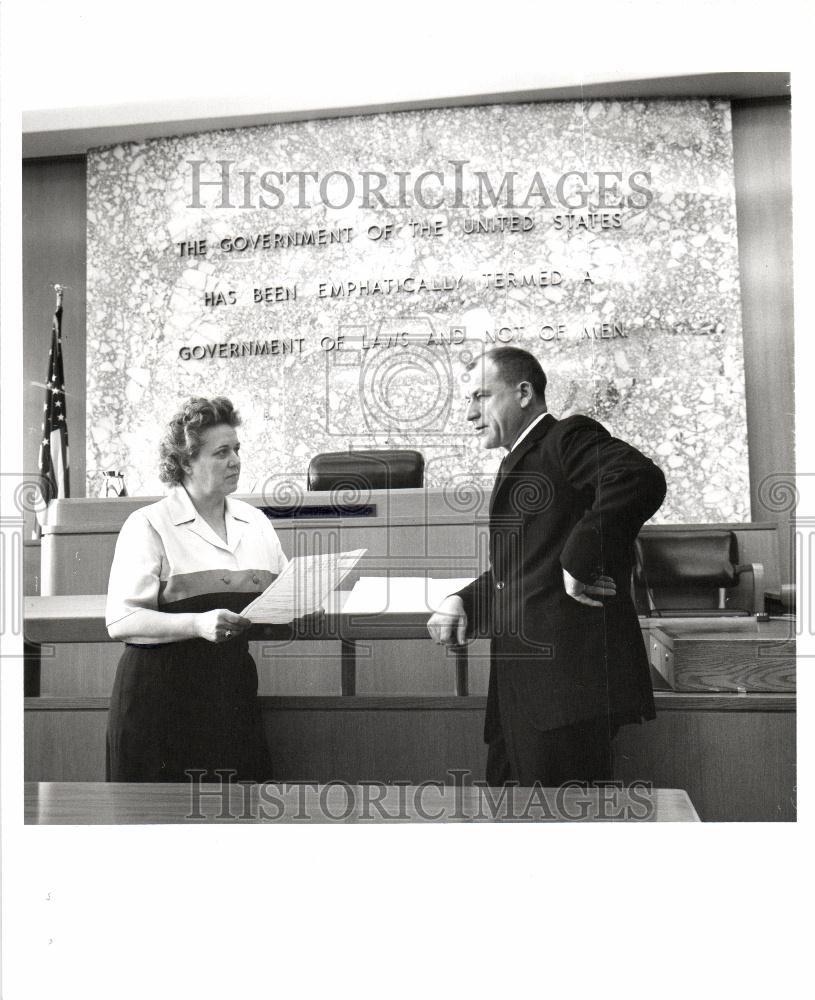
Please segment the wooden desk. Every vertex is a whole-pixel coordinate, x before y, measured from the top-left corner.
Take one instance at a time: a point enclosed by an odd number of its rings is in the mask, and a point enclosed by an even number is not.
[[[200,793],[189,784],[57,783],[29,783],[25,784],[25,823],[67,825],[246,823],[273,822],[288,823],[469,822],[579,822],[592,821],[699,822],[699,818],[686,792],[681,790],[640,787],[620,788],[507,789],[441,785],[329,784],[199,785]]]
[[[341,591],[331,595],[332,601],[327,614],[313,616],[285,625],[255,625],[249,631],[249,641],[284,642],[294,640],[335,640],[341,645],[341,693],[347,697],[356,694],[356,643],[362,640],[400,640],[429,639],[427,624],[430,612],[365,615],[348,615],[341,612],[349,592]],[[25,636],[27,641],[37,643],[113,643],[106,629],[104,616],[106,599],[104,595],[65,595],[67,596],[25,597]],[[466,646],[456,650],[456,696],[468,695],[468,668]]]
[[[759,622],[751,618],[684,620],[678,619],[662,622],[652,618],[648,638],[651,664],[665,680],[671,689],[680,692],[790,693],[796,690],[796,669],[795,622],[790,620],[775,620]]]
[[[288,625],[253,625],[249,632],[250,641],[281,641],[292,638],[315,639],[416,639],[429,638],[426,626],[431,611],[361,615],[346,615],[342,610],[349,592],[341,591],[331,595],[334,601],[326,615],[313,616]],[[105,595],[64,595],[66,596],[25,597],[25,636],[28,641],[41,643],[78,642],[112,642],[105,625]]]

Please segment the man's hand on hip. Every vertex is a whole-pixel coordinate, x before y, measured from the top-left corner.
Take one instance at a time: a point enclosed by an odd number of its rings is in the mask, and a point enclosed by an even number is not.
[[[455,594],[446,598],[438,610],[429,619],[427,625],[428,631],[431,637],[437,644],[452,645],[463,645],[466,637],[467,618],[462,599]]]
[[[603,601],[592,598],[596,597],[616,597],[616,585],[613,579],[607,576],[600,576],[593,584],[585,584],[573,577],[567,570],[563,569],[564,588],[569,596],[580,603],[595,607],[603,607]]]

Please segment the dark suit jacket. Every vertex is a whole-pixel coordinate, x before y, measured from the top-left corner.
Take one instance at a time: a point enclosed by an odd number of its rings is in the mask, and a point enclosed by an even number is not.
[[[613,437],[597,422],[581,415],[558,420],[547,414],[505,461],[493,491],[490,510],[490,569],[460,593],[468,615],[470,633],[491,635],[491,671],[485,735],[488,742],[495,729],[497,700],[511,699],[535,729],[547,730],[598,717],[610,717],[619,722],[655,717],[647,657],[630,591],[633,542],[641,526],[659,507],[665,496],[665,479],[658,467],[633,447]],[[614,577],[618,594],[599,608],[585,606],[565,594],[562,568],[586,584],[602,573]]]

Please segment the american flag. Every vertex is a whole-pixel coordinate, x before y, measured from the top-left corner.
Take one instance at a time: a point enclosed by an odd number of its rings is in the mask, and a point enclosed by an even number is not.
[[[62,311],[62,288],[56,285],[57,303],[52,324],[52,336],[49,357],[48,374],[39,457],[39,471],[46,499],[69,497],[70,493],[68,435],[61,331]]]

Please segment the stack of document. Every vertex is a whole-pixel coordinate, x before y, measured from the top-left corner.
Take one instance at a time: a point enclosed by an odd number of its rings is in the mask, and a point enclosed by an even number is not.
[[[363,577],[358,580],[342,608],[344,614],[417,613],[424,612],[430,614],[437,610],[446,597],[457,592],[472,582],[472,578],[434,578],[418,577]]]
[[[255,623],[272,624],[286,624],[322,609],[329,596],[354,567],[368,549],[359,549],[343,552],[295,558],[289,561],[285,568],[266,590],[242,610],[241,615]]]

